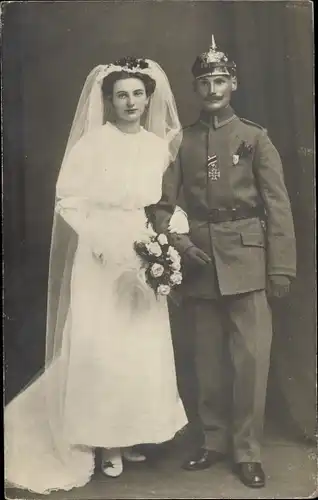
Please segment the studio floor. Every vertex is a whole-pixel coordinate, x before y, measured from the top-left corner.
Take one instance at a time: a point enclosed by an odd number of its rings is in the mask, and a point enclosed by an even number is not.
[[[286,435],[281,431],[272,428],[266,430],[265,440],[263,452],[263,464],[267,479],[265,488],[257,490],[250,489],[241,484],[232,472],[230,463],[224,462],[218,464],[207,470],[195,472],[186,472],[179,467],[186,454],[186,440],[184,435],[179,436],[173,441],[164,446],[154,455],[149,449],[149,460],[142,464],[127,464],[123,474],[118,478],[114,479],[103,476],[97,468],[91,482],[82,488],[74,489],[69,492],[55,492],[49,495],[37,495],[20,490],[6,489],[6,499],[32,500],[42,499],[51,500],[83,500],[158,499],[277,499],[300,498],[313,498],[317,496],[317,454],[314,445]]]

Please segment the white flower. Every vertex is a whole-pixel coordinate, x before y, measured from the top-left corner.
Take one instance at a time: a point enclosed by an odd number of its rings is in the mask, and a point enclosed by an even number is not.
[[[174,247],[169,246],[168,250],[167,252],[173,263],[180,263],[181,259],[180,255]]]
[[[160,285],[159,285],[157,289],[157,293],[161,295],[168,295],[170,293],[171,289],[172,288],[168,285],[164,285],[162,284]]]
[[[156,278],[162,276],[162,275],[164,271],[164,267],[160,264],[155,263],[155,264],[152,265],[151,268],[150,272],[152,276]]]
[[[157,238],[160,245],[164,245],[168,244],[168,240],[165,234],[159,234],[158,238]]]
[[[181,267],[181,266],[180,262],[175,261],[177,262],[172,262],[172,265],[171,263],[170,268],[174,271],[180,271]]]
[[[153,255],[158,257],[159,256],[163,253],[162,252],[160,245],[156,242],[151,242],[146,245],[146,247],[149,253]]]
[[[172,285],[177,285],[181,284],[182,280],[182,274],[180,272],[176,271],[170,277],[170,281]]]

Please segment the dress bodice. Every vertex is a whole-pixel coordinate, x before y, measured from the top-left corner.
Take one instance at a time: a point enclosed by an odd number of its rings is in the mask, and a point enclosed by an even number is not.
[[[108,123],[102,127],[85,135],[72,149],[63,165],[57,185],[57,203],[56,210],[79,235],[80,241],[92,247],[107,249],[107,253],[112,256],[112,260],[121,263],[128,259],[134,260],[133,243],[149,234],[144,208],[148,205],[157,203],[161,197],[163,173],[169,162],[168,143],[142,128],[137,134],[124,134],[113,125]]]
[[[138,133],[126,134],[118,130],[114,125],[108,123],[99,129],[85,135],[73,148],[62,170],[57,187],[57,197],[83,197],[90,206],[94,205],[104,208],[118,208],[122,210],[128,210],[141,208],[159,201],[161,194],[162,175],[169,162],[169,154],[167,142],[142,128]]]

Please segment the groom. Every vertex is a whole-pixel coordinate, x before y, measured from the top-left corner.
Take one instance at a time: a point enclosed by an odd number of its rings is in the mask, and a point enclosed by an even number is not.
[[[296,275],[296,257],[293,221],[280,158],[265,129],[254,123],[236,116],[230,105],[231,93],[237,89],[235,63],[229,61],[223,52],[218,51],[213,38],[209,51],[199,56],[193,65],[194,89],[201,103],[201,113],[198,121],[183,131],[183,139],[178,157],[165,173],[162,198],[154,210],[154,223],[157,231],[165,231],[182,189],[190,227],[189,235],[170,235],[170,241],[180,252],[183,258],[184,281],[181,290],[183,297],[183,315],[193,340],[193,358],[198,386],[196,407],[189,422],[195,438],[195,449],[183,466],[187,470],[205,469],[231,453],[237,475],[246,486],[258,488],[265,485],[265,476],[261,462],[261,443],[272,334],[271,312],[267,297],[281,297],[288,293],[291,281]]]

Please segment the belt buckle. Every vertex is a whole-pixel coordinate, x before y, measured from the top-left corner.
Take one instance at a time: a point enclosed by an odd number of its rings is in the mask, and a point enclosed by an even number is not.
[[[214,209],[215,213],[215,221],[216,223],[220,223],[224,221],[225,211],[224,209]]]
[[[217,219],[218,209],[210,209],[208,213],[208,217],[210,223],[211,221],[212,223],[216,221]]]
[[[228,209],[222,208],[218,209],[212,209],[212,220],[213,218],[215,223],[220,223],[224,222],[228,220]],[[213,214],[215,214],[215,218],[214,216]]]
[[[228,220],[228,209],[220,209],[219,212],[219,218],[218,222],[222,223],[223,222],[227,222]]]

